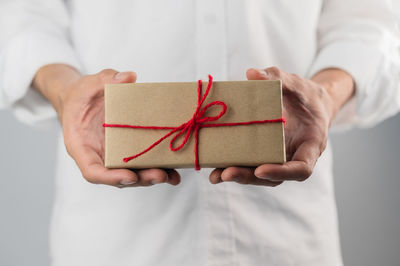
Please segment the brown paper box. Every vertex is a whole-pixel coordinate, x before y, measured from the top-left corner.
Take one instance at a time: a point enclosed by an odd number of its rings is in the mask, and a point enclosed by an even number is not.
[[[105,88],[105,124],[123,124],[147,126],[179,126],[192,118],[197,105],[197,82],[183,82],[181,83],[146,83],[124,84],[107,84]],[[201,128],[199,132],[199,161],[201,167],[256,166],[266,163],[285,163],[285,153],[283,123],[276,123],[245,125],[230,127]],[[113,168],[194,168],[194,138],[193,134],[182,150],[172,152],[168,146],[173,135],[148,152],[126,163],[122,159],[143,151],[170,130],[137,129],[105,127],[105,167]],[[228,108],[226,113],[218,120],[210,123],[243,122],[254,120],[276,119],[282,117],[282,94],[280,81],[237,81],[233,82],[214,82],[208,96],[202,106],[216,100],[225,102]],[[220,113],[221,107],[215,106],[206,111],[208,116]],[[207,82],[203,82],[202,94],[206,91]],[[174,145],[178,146],[181,142],[181,138]]]

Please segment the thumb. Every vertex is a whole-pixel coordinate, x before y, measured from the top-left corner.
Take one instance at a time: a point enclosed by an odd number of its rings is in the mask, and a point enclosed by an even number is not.
[[[266,71],[264,70],[253,68],[251,68],[246,71],[246,75],[248,80],[268,80],[269,78]]]
[[[130,71],[125,71],[127,72],[119,72],[114,75],[113,80],[114,82],[112,83],[132,83],[136,82],[137,76],[138,75],[134,72]]]
[[[107,69],[103,70],[97,74],[103,84],[120,83],[133,83],[136,81],[137,75],[136,73],[131,71],[121,72],[111,69]]]
[[[281,80],[283,81],[287,79],[288,75],[289,74],[285,72],[276,67],[270,67],[262,70],[260,69],[252,68],[248,69],[246,73],[248,80]]]

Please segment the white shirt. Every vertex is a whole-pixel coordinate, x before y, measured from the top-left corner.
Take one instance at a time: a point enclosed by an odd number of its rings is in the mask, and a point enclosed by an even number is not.
[[[10,0],[2,2],[0,8],[0,107],[13,107],[17,116],[27,123],[39,125],[56,115],[48,102],[29,86],[34,75],[41,66],[51,63],[65,63],[74,66],[85,74],[95,73],[104,68],[113,68],[120,71],[131,70],[138,72],[138,82],[171,81],[194,81],[211,73],[216,80],[244,80],[246,69],[252,67],[263,68],[275,65],[286,71],[308,77],[320,70],[329,67],[337,67],[349,72],[356,82],[357,94],[342,110],[335,121],[335,125],[372,125],[396,113],[400,106],[398,50],[399,46],[390,1],[356,0],[297,1],[281,0],[205,0],[191,1],[179,0],[113,1],[109,0],[83,1]],[[55,189],[56,193],[51,230],[51,258],[54,266],[199,265],[308,265],[342,265],[341,260],[333,186],[331,152],[329,145],[319,160],[311,177],[304,182],[287,182],[275,188],[227,183],[211,185],[208,180],[209,168],[198,173],[191,169],[181,170],[182,182],[177,188],[165,184],[142,188],[119,189],[112,187],[90,184],[85,181],[74,162],[67,154],[60,135]]]

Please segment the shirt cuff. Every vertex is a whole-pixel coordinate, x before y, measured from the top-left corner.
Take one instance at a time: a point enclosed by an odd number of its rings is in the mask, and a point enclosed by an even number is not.
[[[390,95],[397,95],[395,91],[398,87],[393,80],[396,76],[393,72],[399,70],[398,66],[388,71],[389,60],[386,59],[385,53],[376,47],[353,40],[351,41],[342,41],[331,44],[322,49],[317,56],[309,72],[309,77],[326,68],[338,68],[347,72],[353,77],[355,84],[355,94],[339,111],[332,123],[333,129],[344,129],[354,125],[365,126],[369,126],[373,125],[387,117],[396,113],[393,103],[386,105],[390,100]],[[380,110],[383,108],[391,108],[394,110]]]
[[[29,31],[14,37],[4,48],[0,56],[0,108],[12,107],[17,117],[25,123],[37,125],[51,118],[56,117],[56,113],[49,102],[36,90],[30,86],[36,73],[40,67],[49,64],[58,63],[67,64],[81,71],[81,67],[79,62],[72,47],[62,34],[39,31]]]

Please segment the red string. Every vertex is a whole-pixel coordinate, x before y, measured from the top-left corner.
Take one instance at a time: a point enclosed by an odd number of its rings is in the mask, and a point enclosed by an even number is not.
[[[227,107],[225,103],[221,101],[213,101],[202,108],[202,105],[208,95],[213,83],[213,79],[211,75],[209,75],[209,81],[204,95],[201,98],[202,82],[200,79],[198,82],[198,88],[197,92],[198,98],[198,103],[195,111],[191,119],[177,127],[157,126],[143,126],[137,125],[115,124],[103,124],[104,127],[126,128],[141,129],[166,130],[170,130],[169,132],[141,152],[129,157],[123,158],[123,162],[128,162],[148,152],[167,138],[176,133],[176,135],[170,140],[170,147],[171,151],[177,151],[183,148],[188,141],[193,132],[194,134],[195,143],[194,146],[195,166],[196,170],[200,170],[198,155],[198,133],[201,128],[208,127],[215,127],[234,126],[258,124],[273,123],[281,122],[284,123],[286,122],[284,118],[281,118],[269,120],[256,120],[244,122],[218,123],[207,124],[207,122],[215,121],[222,117],[226,113]],[[205,112],[213,106],[221,106],[222,108],[221,112],[217,115],[213,116],[204,116]],[[182,134],[185,134],[184,139],[178,147],[173,146],[175,142]]]

